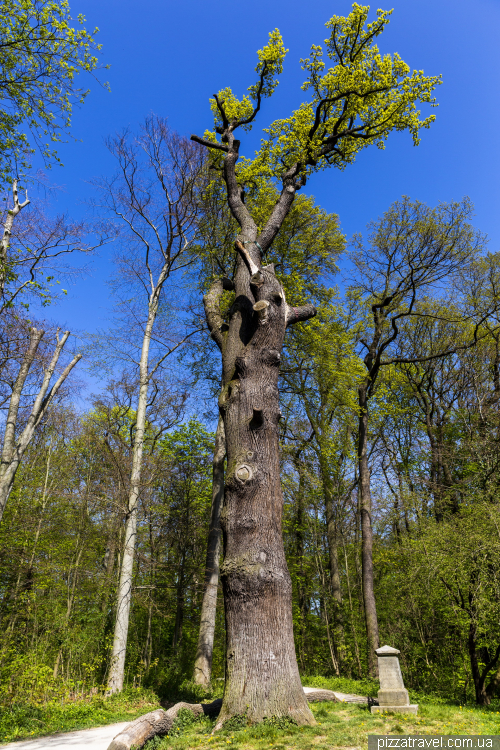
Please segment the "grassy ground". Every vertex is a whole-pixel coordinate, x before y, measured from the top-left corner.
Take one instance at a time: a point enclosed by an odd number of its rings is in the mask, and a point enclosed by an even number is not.
[[[419,716],[389,715],[371,715],[366,706],[330,703],[310,704],[318,724],[313,727],[296,727],[281,719],[248,728],[243,720],[232,721],[232,725],[212,736],[214,722],[207,719],[195,720],[190,712],[183,712],[177,721],[173,731],[168,737],[155,739],[146,745],[146,750],[204,750],[210,748],[239,748],[243,750],[302,750],[340,748],[367,748],[367,734],[465,734],[500,734],[500,701],[487,708],[460,706],[436,698],[410,693],[411,701],[419,703]],[[106,698],[97,696],[90,699],[65,703],[50,703],[43,706],[18,706],[0,711],[0,743],[130,720],[159,706],[158,698],[147,690],[128,690],[119,695]],[[376,696],[378,682],[304,677],[303,684],[313,687],[321,687],[342,692]],[[199,696],[185,694],[177,697],[194,703],[200,700]]]
[[[300,727],[292,726],[281,728],[270,723],[241,729],[232,728],[219,732],[215,735],[211,734],[213,723],[205,719],[184,727],[165,738],[157,738],[146,745],[145,750],[197,750],[231,748],[240,748],[244,750],[310,750],[315,747],[319,750],[367,748],[367,734],[446,734],[500,734],[500,713],[496,708],[481,709],[440,704],[425,704],[420,707],[418,716],[390,715],[377,716],[370,713],[367,707],[350,704],[319,703],[310,705],[318,724],[313,727]]]
[[[90,698],[64,702],[50,702],[40,706],[26,705],[16,705],[6,708],[0,706],[0,743],[70,731],[91,728],[124,721],[130,721],[160,706],[157,696],[151,691],[128,689],[121,694],[109,697],[97,696]]]

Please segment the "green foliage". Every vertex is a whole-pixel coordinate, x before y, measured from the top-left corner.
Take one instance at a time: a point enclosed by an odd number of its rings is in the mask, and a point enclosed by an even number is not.
[[[227,732],[238,731],[248,726],[248,718],[246,714],[235,714],[223,723],[223,731]]]
[[[208,688],[196,683],[190,679],[185,679],[176,687],[175,697],[182,701],[194,703],[200,703],[214,700],[218,697],[222,697],[222,685],[219,691],[215,686],[208,687]]]
[[[352,11],[347,17],[333,16],[326,25],[331,34],[325,41],[325,49],[320,45],[312,45],[310,57],[300,61],[308,76],[301,88],[310,94],[310,99],[304,102],[287,118],[277,120],[263,130],[267,135],[254,159],[242,159],[238,169],[238,176],[242,183],[280,178],[294,165],[300,165],[300,172],[305,176],[333,165],[341,169],[353,162],[360,150],[374,144],[383,149],[390,132],[408,130],[416,146],[419,142],[419,130],[430,126],[434,119],[433,114],[421,120],[418,102],[437,105],[431,93],[441,81],[440,77],[426,77],[422,71],[412,71],[397,53],[382,56],[375,42],[388,23],[392,11],[378,10],[375,22],[367,23],[369,7],[354,3]],[[277,84],[276,75],[281,72],[285,51],[279,32],[275,30],[270,36],[270,44],[258,53],[260,82],[250,87],[251,96],[238,100],[229,88],[223,89],[211,103],[215,119],[215,132],[204,135],[214,142],[229,124],[232,131],[239,126],[249,127],[260,106],[253,108],[250,99],[258,99],[258,90],[265,96],[271,95]],[[327,69],[324,60],[325,52],[333,66]]]
[[[0,48],[0,61],[2,101],[2,111],[0,115],[0,176],[3,180],[11,175],[16,176],[19,166],[25,164],[27,154],[34,151],[33,144],[39,147],[47,164],[58,157],[50,143],[41,143],[45,137],[52,142],[59,141],[70,126],[73,105],[82,103],[89,92],[76,86],[75,78],[79,72],[93,73],[99,64],[95,53],[101,49],[93,40],[98,28],[91,33],[83,27],[85,20],[83,15],[78,16],[78,28],[73,27],[67,0],[3,0],[0,4],[0,17],[2,29],[2,44]]]
[[[171,729],[170,734],[176,736],[181,734],[187,729],[199,721],[199,717],[196,716],[193,712],[188,709],[181,709],[178,713],[174,722]]]
[[[272,715],[274,716],[264,718],[262,723],[266,726],[268,726],[283,730],[288,730],[293,727],[297,726],[297,722],[293,718],[289,716],[276,716]]]
[[[251,123],[254,106],[251,101],[258,102],[260,98],[270,97],[278,84],[276,76],[282,73],[283,62],[287,52],[284,48],[280,32],[276,28],[269,36],[269,43],[257,52],[259,61],[255,69],[259,76],[257,83],[249,87],[250,96],[244,96],[241,101],[236,98],[229,87],[218,93],[217,98],[209,100],[217,128],[225,125],[225,119],[222,115],[218,102],[223,102],[225,117],[231,121],[238,121],[244,129],[251,129]]]
[[[142,747],[146,750],[163,750],[163,748],[169,747],[169,742],[168,737],[166,738],[163,736],[157,735],[146,742]],[[130,750],[140,750],[136,746],[132,746]]]
[[[348,693],[376,697],[378,691],[380,687],[378,680],[364,679],[359,680],[345,677],[327,677],[320,675],[303,675],[302,680],[303,684],[309,687],[314,687],[349,694]]]

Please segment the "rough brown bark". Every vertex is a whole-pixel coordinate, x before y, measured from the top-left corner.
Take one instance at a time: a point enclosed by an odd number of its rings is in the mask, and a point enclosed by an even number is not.
[[[224,561],[221,572],[225,604],[227,649],[225,694],[219,725],[228,717],[245,713],[251,721],[260,721],[267,715],[289,715],[300,724],[312,723],[313,719],[302,690],[294,648],[291,599],[291,581],[285,559],[281,526],[283,500],[280,483],[278,429],[280,417],[278,387],[279,365],[286,327],[298,315],[286,305],[283,290],[271,267],[256,269],[259,258],[257,248],[253,245],[254,262],[248,262],[249,271],[240,257],[235,280],[237,309],[234,313],[223,352],[223,387],[219,403],[225,426],[227,458],[224,506],[221,518],[224,540]]]
[[[226,451],[223,419],[219,417],[215,440],[213,460],[212,502],[210,526],[207,544],[207,551],[205,573],[205,589],[202,606],[198,644],[194,668],[193,679],[195,683],[206,686],[210,685],[216,616],[217,598],[220,567],[219,563],[221,542],[220,516],[224,492],[224,467]]]

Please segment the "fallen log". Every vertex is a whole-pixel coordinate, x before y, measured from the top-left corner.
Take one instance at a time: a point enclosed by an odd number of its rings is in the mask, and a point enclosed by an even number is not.
[[[158,709],[142,716],[132,722],[112,740],[107,750],[129,750],[132,746],[140,748],[150,739],[157,735],[165,735],[169,733],[180,710],[188,709],[196,716],[215,716],[219,714],[222,704],[222,700],[218,699],[209,704],[193,704],[182,702],[176,704],[168,710]]]
[[[129,750],[133,747],[140,748],[150,739],[157,735],[165,735],[169,733],[180,710],[188,709],[196,716],[204,715],[214,717],[219,714],[222,704],[222,700],[218,699],[208,704],[191,704],[183,702],[179,702],[167,710],[159,709],[144,715],[132,722],[112,740],[107,750]],[[341,693],[334,691],[304,687],[308,702],[322,702],[326,701],[365,704],[378,702],[366,697]]]

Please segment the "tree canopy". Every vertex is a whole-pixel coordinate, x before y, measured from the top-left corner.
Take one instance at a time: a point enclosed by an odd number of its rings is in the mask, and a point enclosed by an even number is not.
[[[85,17],[80,14],[77,19],[78,27],[74,28],[67,0],[2,0],[0,4],[0,23],[2,30],[0,45],[0,175],[2,180],[19,174],[36,148],[41,152],[46,166],[58,159],[54,144],[69,131],[73,106],[84,101],[89,91],[77,85],[77,74],[83,72],[94,74],[98,66],[97,54],[101,47],[94,41],[98,28],[91,33],[84,27]]]

